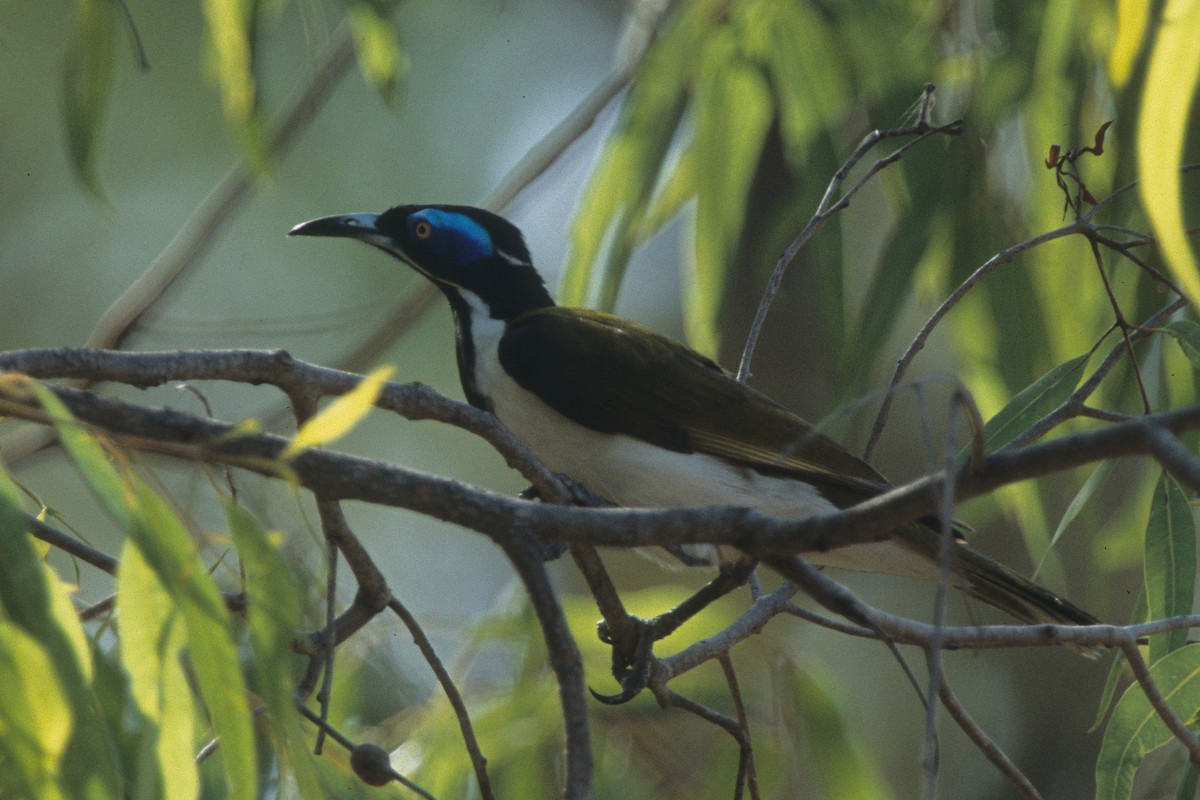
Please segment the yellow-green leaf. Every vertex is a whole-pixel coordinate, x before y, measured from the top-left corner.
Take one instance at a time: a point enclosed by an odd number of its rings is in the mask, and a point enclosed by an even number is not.
[[[616,130],[608,138],[586,187],[571,225],[569,252],[559,292],[563,305],[591,305],[604,309],[611,309],[632,248],[653,232],[642,222],[680,126],[697,63],[696,53],[702,51],[713,32],[721,28],[725,4],[719,0],[702,0],[685,5],[660,35],[628,93]]]
[[[326,445],[344,436],[359,423],[374,406],[384,385],[394,370],[393,366],[382,366],[372,371],[353,389],[336,399],[302,425],[281,455],[281,459],[289,459],[308,448]]]
[[[141,481],[135,481],[135,487],[138,512],[131,533],[144,557],[181,612],[186,632],[187,646],[199,692],[208,710],[215,733],[222,742],[217,754],[222,760],[229,797],[248,800],[256,795],[255,745],[245,685],[232,635],[229,616],[217,585],[198,557],[186,527],[170,505]]]
[[[121,623],[120,658],[129,677],[130,694],[147,721],[157,727],[155,762],[158,766],[165,797],[197,797],[201,785],[194,759],[195,707],[180,657],[186,645],[186,633],[181,613],[174,600],[164,588],[131,538],[124,546],[117,578],[117,604]]]
[[[1193,304],[1200,301],[1200,270],[1187,237],[1181,202],[1180,167],[1187,125],[1192,116],[1189,112],[1200,77],[1200,49],[1197,45],[1197,36],[1200,31],[1200,0],[1167,0],[1150,57],[1139,120],[1137,138],[1138,164],[1142,178],[1139,188],[1141,198],[1170,272]]]
[[[398,45],[396,24],[386,8],[364,0],[349,3],[348,22],[353,33],[360,70],[368,81],[386,101],[390,101],[397,81],[408,70],[409,61]]]
[[[59,692],[65,697],[74,721],[56,775],[67,794],[82,794],[86,786],[91,797],[116,796],[118,784],[116,758],[112,751],[109,731],[97,711],[90,683],[93,673],[90,650],[63,584],[42,560],[34,549],[19,504],[19,493],[7,474],[0,468],[0,617],[34,639],[50,660],[52,670],[33,672],[27,663],[14,668],[38,681],[35,692]],[[15,645],[22,657],[29,655],[30,649],[18,641]],[[41,745],[29,743],[35,750]],[[53,711],[59,717],[65,712]],[[0,716],[0,729],[5,724]]]
[[[1116,6],[1117,16],[1116,29],[1107,66],[1109,78],[1115,88],[1123,87],[1128,80],[1143,44],[1152,5],[1146,0],[1117,0]]]
[[[206,0],[203,4],[223,107],[227,119],[241,135],[251,162],[258,169],[265,169],[267,165],[266,144],[262,119],[258,109],[257,84],[254,72],[254,46],[252,35],[255,26],[256,4],[253,0]]]
[[[111,462],[104,450],[92,435],[81,426],[67,408],[51,390],[30,379],[29,384],[44,411],[50,416],[63,447],[68,453],[96,496],[114,518],[124,526],[130,525],[132,497],[128,484]]]
[[[0,741],[0,795],[7,797],[33,797],[54,800],[63,796],[58,781],[59,766],[73,726],[73,716],[69,702],[57,678],[55,667],[49,653],[35,638],[16,625],[0,619],[0,687]]]
[[[690,274],[685,309],[685,324],[689,343],[702,353],[715,357],[718,345],[717,320],[728,271],[734,258],[741,233],[750,186],[761,156],[762,146],[773,116],[773,100],[766,80],[756,67],[735,55],[736,45],[730,40],[728,53],[721,47],[712,46],[709,78],[702,91],[696,137],[697,201],[694,272]]]

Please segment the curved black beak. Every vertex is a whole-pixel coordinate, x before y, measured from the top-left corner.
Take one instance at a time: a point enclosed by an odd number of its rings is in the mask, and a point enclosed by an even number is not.
[[[289,231],[289,236],[316,236],[367,239],[378,232],[376,222],[380,215],[376,213],[359,213],[323,217],[298,224]]]

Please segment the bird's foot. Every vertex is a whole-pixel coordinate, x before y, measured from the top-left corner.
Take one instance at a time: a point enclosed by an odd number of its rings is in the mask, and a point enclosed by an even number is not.
[[[612,673],[623,691],[614,695],[606,695],[589,688],[592,695],[600,702],[611,705],[619,705],[630,701],[647,687],[653,662],[653,644],[660,636],[656,636],[655,623],[658,618],[647,620],[632,616],[628,618],[633,624],[635,639],[631,657],[627,657],[613,637],[607,621],[602,619],[597,626],[598,639],[612,647]]]

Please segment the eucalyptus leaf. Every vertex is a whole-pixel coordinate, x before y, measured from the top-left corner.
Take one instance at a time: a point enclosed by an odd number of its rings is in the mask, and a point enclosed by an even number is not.
[[[1183,214],[1180,167],[1190,115],[1185,111],[1193,104],[1200,79],[1200,48],[1195,47],[1196,32],[1200,30],[1200,3],[1189,0],[1168,0],[1162,11],[1164,23],[1157,27],[1149,59],[1135,141],[1141,177],[1138,187],[1139,195],[1158,239],[1158,245],[1172,277],[1194,304],[1200,300],[1200,272],[1196,268],[1196,255],[1189,241]]]
[[[1196,567],[1196,531],[1191,509],[1186,495],[1176,481],[1164,472],[1155,489],[1146,528],[1144,570],[1149,618],[1155,620],[1192,613]],[[1153,664],[1170,652],[1186,644],[1189,630],[1181,629],[1150,637],[1150,659]]]
[[[1184,354],[1195,367],[1200,368],[1200,324],[1190,319],[1179,319],[1169,323],[1163,327],[1175,338]]]
[[[1021,391],[984,425],[984,445],[987,453],[1001,448],[1045,416],[1059,407],[1074,391],[1081,379],[1091,354],[1084,354],[1056,366]]]
[[[111,93],[117,33],[117,6],[110,0],[75,0],[75,16],[72,35],[67,51],[63,76],[63,105],[68,146],[72,167],[85,186],[98,197],[102,194],[96,166],[96,153],[104,115]]]
[[[1096,800],[1128,800],[1132,795],[1134,776],[1150,752],[1172,741],[1173,735],[1154,709],[1138,684],[1133,684],[1126,689],[1114,710],[1105,733],[1096,767]],[[1150,667],[1151,676],[1173,710],[1182,719],[1191,719],[1200,709],[1200,645],[1189,645],[1170,653]]]

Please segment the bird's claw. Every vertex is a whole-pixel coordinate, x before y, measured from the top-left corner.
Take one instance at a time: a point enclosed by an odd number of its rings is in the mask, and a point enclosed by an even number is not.
[[[597,635],[601,642],[612,646],[612,675],[622,687],[620,694],[606,695],[589,688],[592,695],[600,702],[610,705],[619,705],[631,700],[647,687],[653,662],[653,644],[657,639],[654,620],[645,620],[635,617],[630,617],[636,632],[636,638],[632,658],[626,658],[614,641],[610,627],[604,619],[597,624]]]

